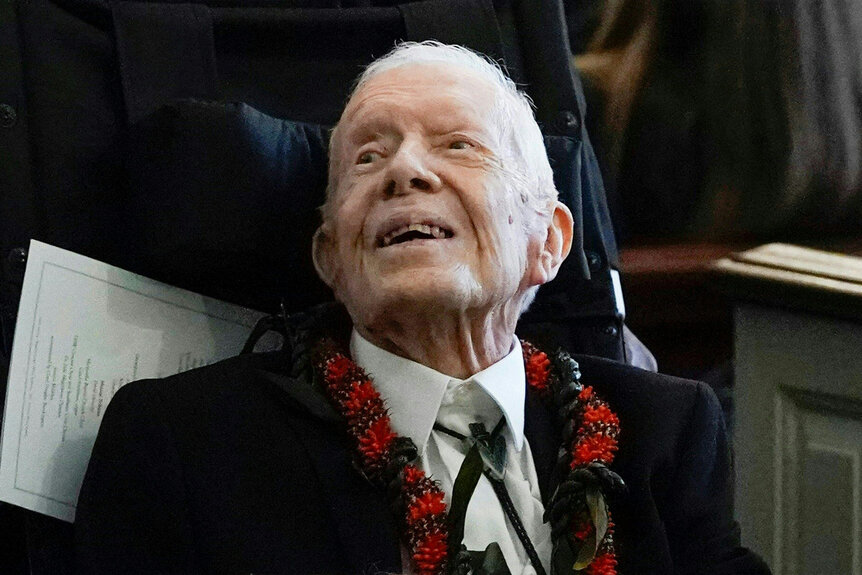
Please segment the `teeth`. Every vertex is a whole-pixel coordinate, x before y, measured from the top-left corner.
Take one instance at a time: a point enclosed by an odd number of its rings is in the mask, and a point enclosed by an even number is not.
[[[446,239],[446,232],[440,226],[417,223],[413,223],[394,230],[386,234],[382,240],[382,245],[385,247],[390,245],[395,238],[407,232],[414,231],[429,235],[436,239]]]

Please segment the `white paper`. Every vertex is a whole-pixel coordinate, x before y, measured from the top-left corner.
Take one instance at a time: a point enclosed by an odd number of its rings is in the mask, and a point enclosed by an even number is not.
[[[0,456],[0,500],[72,522],[78,494],[104,410],[118,388],[133,380],[166,376],[211,363],[238,354],[255,323],[262,314],[170,286],[34,240],[30,246],[11,359],[4,415]]]

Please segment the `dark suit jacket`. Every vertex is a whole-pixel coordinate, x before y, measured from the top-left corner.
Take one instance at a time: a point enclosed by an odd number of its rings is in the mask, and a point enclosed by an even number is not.
[[[342,421],[302,377],[293,379],[284,353],[241,356],[165,379],[132,383],[122,388],[108,406],[79,498],[76,530],[78,561],[84,572],[102,573],[218,571],[240,573],[368,573],[401,570],[398,534],[383,493],[355,472]],[[592,357],[578,357],[585,385],[593,385],[619,415],[622,429],[619,452],[613,467],[628,484],[628,495],[610,499],[622,574],[723,573],[769,573],[757,557],[738,547],[739,535],[731,514],[732,486],[730,459],[718,403],[709,387]],[[526,433],[531,445],[544,498],[551,492],[550,477],[559,441],[544,404],[530,397],[527,406]]]

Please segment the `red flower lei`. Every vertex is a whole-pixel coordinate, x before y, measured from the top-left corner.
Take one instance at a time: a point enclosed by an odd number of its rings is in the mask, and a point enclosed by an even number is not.
[[[587,385],[578,393],[576,407],[571,413],[576,432],[573,436],[569,454],[571,458],[569,469],[585,468],[595,461],[609,467],[617,451],[620,428],[619,418],[601,398]],[[554,385],[559,385],[558,374],[553,373],[550,359],[546,354],[528,342],[522,341],[522,348],[525,361],[525,370],[529,387],[547,399],[552,393]],[[614,526],[608,510],[608,526],[592,561],[581,573],[588,575],[616,575],[617,560],[613,540]],[[571,537],[576,543],[582,543],[593,534],[595,527],[582,501],[580,507],[572,514]]]
[[[370,480],[380,482],[384,471],[390,464],[398,435],[392,431],[387,408],[368,375],[330,340],[324,340],[316,349],[314,364],[328,398],[347,421],[348,432],[355,442],[357,465]],[[414,464],[408,463],[399,471],[403,535],[411,557],[421,575],[433,575],[445,573],[447,567],[448,535],[444,494],[439,485]],[[584,387],[577,398],[577,406],[571,413],[576,429],[569,452],[571,470],[596,462],[610,466],[617,448],[619,420],[606,403],[597,397],[591,387]],[[547,398],[560,378],[552,371],[551,362],[547,355],[527,342],[522,342],[527,382],[530,389]],[[609,512],[608,528],[591,563],[581,573],[588,575],[616,575],[616,557],[613,541],[613,525]],[[571,537],[574,542],[581,543],[592,534],[594,527],[586,508],[582,505],[571,514]]]

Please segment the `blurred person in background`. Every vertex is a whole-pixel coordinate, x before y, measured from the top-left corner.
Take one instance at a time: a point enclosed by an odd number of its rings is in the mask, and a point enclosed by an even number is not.
[[[862,210],[862,6],[849,0],[814,2],[765,3],[741,0],[686,3],[665,1],[608,0],[567,5],[574,61],[585,78],[591,107],[590,121],[617,227],[624,244],[654,239],[749,240],[785,239],[805,243],[858,234]]]

